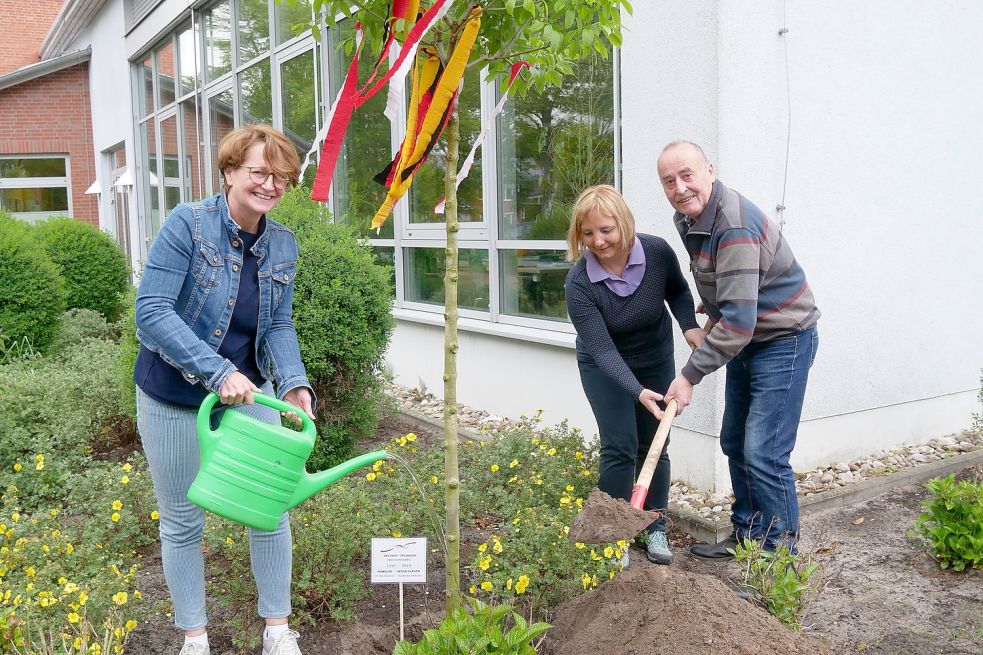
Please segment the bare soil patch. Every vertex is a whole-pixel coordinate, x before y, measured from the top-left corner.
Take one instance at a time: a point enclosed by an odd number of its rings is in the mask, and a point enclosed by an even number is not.
[[[827,572],[825,585],[805,614],[802,634],[791,633],[766,612],[737,597],[729,584],[740,579],[740,568],[732,562],[710,562],[691,557],[686,549],[693,540],[674,528],[669,531],[676,560],[669,568],[650,564],[639,550],[632,550],[631,569],[590,593],[567,602],[549,616],[532,618],[553,623],[544,652],[567,655],[607,653],[769,653],[857,653],[930,655],[983,653],[983,571],[956,572],[940,570],[915,538],[907,536],[928,493],[920,486],[908,486],[855,505],[804,515],[800,551],[815,553]],[[392,585],[378,585],[358,604],[356,622],[329,621],[315,626],[298,626],[304,655],[379,655],[391,653],[398,635],[398,589]],[[174,626],[157,551],[144,554],[139,587],[155,613],[134,631],[127,645],[127,652],[150,655],[176,655],[183,637]],[[415,639],[442,619],[444,603],[444,563],[441,553],[431,553],[429,584],[405,586],[406,637]],[[244,653],[231,644],[230,612],[218,598],[209,597],[211,651],[217,655]],[[359,445],[360,450],[369,450],[413,430],[420,437],[420,446],[437,445],[440,435],[391,420],[383,421],[373,440]],[[482,525],[462,525],[462,561],[467,561],[484,538]],[[968,469],[962,475],[976,478],[981,471]],[[255,634],[262,628],[257,618]]]

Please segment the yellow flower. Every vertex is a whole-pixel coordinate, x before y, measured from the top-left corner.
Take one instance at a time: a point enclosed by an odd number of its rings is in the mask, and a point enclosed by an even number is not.
[[[531,443],[534,445],[538,444],[540,440],[536,437],[535,437],[531,439]]]
[[[518,595],[524,593],[529,583],[529,578],[525,575],[521,575],[518,580],[515,584],[515,590]]]
[[[476,594],[476,587],[473,585],[472,584],[469,588],[469,593],[473,595]]]
[[[479,545],[478,550],[479,552],[484,553],[487,549],[487,543],[483,543]]]
[[[372,469],[376,472],[380,471],[381,468],[383,463],[382,460],[377,460],[373,465]]]
[[[484,571],[488,569],[492,560],[492,556],[485,556],[479,560],[479,568]]]
[[[121,501],[117,499],[112,504],[112,509],[118,511],[118,510],[122,509],[122,503]]]
[[[37,454],[35,457],[36,462],[40,463],[44,463],[45,458],[43,454]]]
[[[111,514],[111,519],[114,523],[119,521],[121,515],[117,512],[113,512],[112,516]]]
[[[227,536],[225,541],[226,545],[230,545],[228,546],[234,545],[235,542],[234,541],[230,536]]]
[[[500,468],[498,464],[493,464],[490,466],[490,470],[493,472],[497,472]]]
[[[87,601],[88,597],[88,593],[86,591],[82,591],[79,595],[78,601],[79,605],[85,605]]]
[[[134,590],[133,594],[134,598],[139,599],[143,598],[142,597],[142,595],[140,591],[138,590]]]
[[[365,477],[368,481],[372,481],[376,479],[377,475],[373,472],[369,472]]]
[[[72,612],[67,615],[67,617],[68,621],[73,624],[76,623],[80,620],[80,616],[77,612]]]
[[[547,452],[547,454],[551,456],[555,455],[557,451],[556,450],[555,448],[550,448]]]
[[[519,463],[517,459],[513,459],[509,464],[510,469],[511,468],[515,468]]]
[[[155,521],[159,519],[159,513],[156,509],[150,513],[150,518]]]
[[[71,554],[74,552],[74,548],[72,544],[71,545],[70,543],[66,545],[66,554]]]
[[[138,623],[135,619],[130,619],[126,622],[125,627],[127,631],[131,631],[135,629],[137,627]]]
[[[627,541],[623,539],[616,541],[617,546],[623,549],[627,547]]]
[[[44,466],[44,462],[38,462],[36,465],[35,469],[39,471],[43,470]]]
[[[604,556],[604,557],[609,559],[613,557],[614,555],[614,549],[610,546],[606,546],[603,552]]]
[[[402,536],[401,533],[401,531],[397,530],[393,530],[391,534],[392,534],[392,537],[394,537],[398,538]]]
[[[581,509],[583,508],[583,499],[581,498],[577,498],[576,500],[576,504],[580,510]]]
[[[18,462],[13,464],[13,469],[16,473],[21,471],[23,467],[21,463]]]
[[[417,435],[414,434],[416,433],[408,433],[405,437],[408,442],[413,442],[417,439]]]
[[[587,573],[583,573],[581,577],[582,584],[585,591],[590,586],[591,582],[591,576]]]
[[[581,542],[575,542],[575,547],[578,549],[584,549],[586,546],[586,544]]]
[[[115,604],[121,606],[126,604],[128,600],[128,594],[124,590],[113,595],[112,599]]]
[[[609,579],[613,579],[614,575],[615,577],[615,573],[612,569],[612,571],[609,571]]]
[[[492,582],[488,581],[483,581],[481,584],[481,589],[485,591],[491,591],[493,590],[493,586]]]
[[[124,472],[128,472],[132,470],[132,466],[130,463],[126,463],[121,467]]]
[[[77,651],[81,650],[82,646],[82,641],[81,637],[76,637],[74,641],[73,642],[73,646],[76,651]]]
[[[499,554],[503,551],[503,547],[500,541],[496,540],[493,546],[493,552],[497,554]]]
[[[129,480],[129,478],[127,475],[123,475],[120,479],[121,484],[128,484]]]
[[[439,480],[437,476],[436,475],[432,475],[430,479],[431,484],[437,484]]]
[[[31,578],[35,577],[36,573],[36,569],[32,566],[30,566],[26,568],[25,573],[27,577]]]
[[[513,586],[513,580],[512,578],[508,578],[506,585],[507,590],[511,590]]]
[[[579,451],[575,451],[574,457],[578,460],[582,460],[585,458],[584,457],[583,453]]]
[[[51,517],[55,517],[58,515],[59,511],[57,508],[53,508],[49,510],[49,514]]]
[[[13,512],[11,515],[11,521],[15,523],[19,521],[20,516],[18,512]]]

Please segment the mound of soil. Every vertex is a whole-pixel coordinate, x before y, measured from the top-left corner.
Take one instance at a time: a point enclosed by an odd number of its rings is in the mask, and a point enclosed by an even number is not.
[[[655,652],[676,655],[767,655],[778,653],[785,655],[832,655],[832,651],[812,637],[790,631],[764,610],[738,598],[720,579],[703,574],[681,572],[672,568],[641,565],[631,569],[602,584],[599,588],[562,604],[558,607],[553,629],[548,634],[551,652],[566,655],[596,655],[600,653],[618,653],[624,655],[650,655]]]
[[[661,516],[659,512],[638,510],[630,506],[626,501],[614,498],[595,487],[590,493],[582,509],[575,518],[568,535],[571,542],[588,543],[592,544],[613,542],[619,540],[632,538]]]

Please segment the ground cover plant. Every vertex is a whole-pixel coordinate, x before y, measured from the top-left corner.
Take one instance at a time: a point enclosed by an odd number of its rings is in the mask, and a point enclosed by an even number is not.
[[[773,550],[765,550],[758,541],[745,539],[734,548],[735,562],[742,567],[743,585],[753,593],[753,600],[761,605],[788,627],[794,630],[801,629],[801,618],[811,598],[817,593],[821,583],[822,571],[818,563],[811,557],[792,552],[783,543]]]
[[[932,496],[921,504],[924,510],[917,520],[914,532],[928,543],[931,554],[937,559],[941,568],[945,569],[950,567],[957,571],[962,571],[967,568],[983,569],[983,484],[972,480],[956,481],[952,474],[944,478],[931,479],[925,486]]]

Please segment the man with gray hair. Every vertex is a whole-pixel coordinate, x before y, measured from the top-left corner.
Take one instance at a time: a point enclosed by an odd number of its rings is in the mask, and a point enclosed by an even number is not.
[[[783,237],[780,224],[770,219],[754,204],[716,179],[715,170],[698,144],[679,140],[666,146],[658,161],[658,172],[666,196],[676,211],[673,219],[690,258],[690,268],[712,329],[669,387],[664,400],[676,399],[681,411],[690,403],[693,389],[706,375],[726,365],[725,408],[719,443],[728,460],[735,500],[732,507],[733,534],[718,544],[697,544],[690,549],[695,556],[711,559],[727,558],[740,539],[755,539],[771,551],[782,543],[794,552],[799,528],[799,511],[790,459],[795,442],[807,381],[818,346],[817,320],[821,316],[804,274]]]

